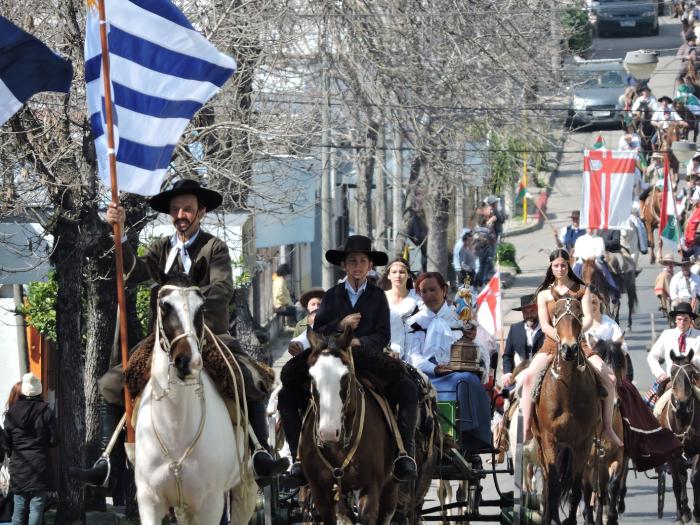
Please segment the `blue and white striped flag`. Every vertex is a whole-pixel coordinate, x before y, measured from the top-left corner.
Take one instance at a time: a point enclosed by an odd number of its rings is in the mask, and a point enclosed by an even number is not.
[[[236,65],[233,59],[221,53],[197,31],[170,0],[105,0],[112,93],[118,184],[119,190],[144,195],[152,195],[159,192],[177,142],[194,114],[214,95],[235,71]],[[97,152],[100,176],[106,186],[111,186],[109,170],[98,11],[94,6],[88,8],[85,48],[85,69],[88,109]]]
[[[72,78],[72,67],[71,62],[60,57],[40,41],[17,27],[0,15],[0,126],[12,117],[30,97],[39,92],[48,91],[69,92]]]

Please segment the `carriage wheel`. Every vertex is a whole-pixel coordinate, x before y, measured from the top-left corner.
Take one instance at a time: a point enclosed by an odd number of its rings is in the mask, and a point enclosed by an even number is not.
[[[657,518],[662,520],[663,516],[664,505],[666,486],[666,478],[665,465],[661,465],[663,466],[657,468]]]

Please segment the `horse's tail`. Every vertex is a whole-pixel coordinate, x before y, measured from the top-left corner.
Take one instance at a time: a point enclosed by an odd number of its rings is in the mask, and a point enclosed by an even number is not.
[[[555,463],[559,484],[561,489],[560,496],[560,503],[567,501],[574,482],[573,470],[574,452],[571,446],[564,443],[557,444],[557,451],[555,459]]]
[[[634,271],[630,272],[627,272],[624,276],[626,292],[628,296],[628,307],[631,313],[635,310],[638,305],[638,298],[636,284],[636,275]]]

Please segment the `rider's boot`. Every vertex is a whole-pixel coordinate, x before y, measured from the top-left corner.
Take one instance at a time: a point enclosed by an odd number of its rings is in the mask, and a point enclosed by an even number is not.
[[[405,402],[400,405],[398,421],[398,429],[402,439],[405,451],[405,454],[401,454],[394,460],[393,467],[393,475],[396,480],[400,482],[414,480],[418,478],[417,467],[414,459],[415,449],[415,443],[414,436],[416,428],[418,413],[418,407],[416,403],[411,403]]]
[[[68,470],[70,476],[89,485],[99,487],[108,487],[111,469],[111,465],[109,455],[105,453],[106,449],[119,421],[122,408],[116,405],[101,400],[98,406],[98,415],[100,423],[100,447],[102,451],[102,455],[98,458],[91,468],[85,469],[76,467],[72,467]]]
[[[269,451],[267,419],[266,418],[266,407],[262,400],[258,400],[248,399],[248,407],[249,421],[251,426],[260,446],[254,449],[252,456],[252,460],[254,473],[257,480],[266,479],[277,476],[287,470],[289,463],[287,458],[274,459]]]
[[[290,449],[290,452],[294,462],[287,475],[282,478],[280,482],[281,486],[286,489],[292,489],[306,484],[307,482],[300,463],[297,458],[298,447],[301,429],[302,421],[298,410],[294,408],[279,408],[279,410],[286,439]]]

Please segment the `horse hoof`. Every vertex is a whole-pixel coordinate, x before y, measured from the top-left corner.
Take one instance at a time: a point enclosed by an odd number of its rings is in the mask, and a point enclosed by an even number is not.
[[[690,513],[688,512],[689,513],[685,513],[682,515],[682,519],[683,523],[689,523],[692,519],[692,517]]]

